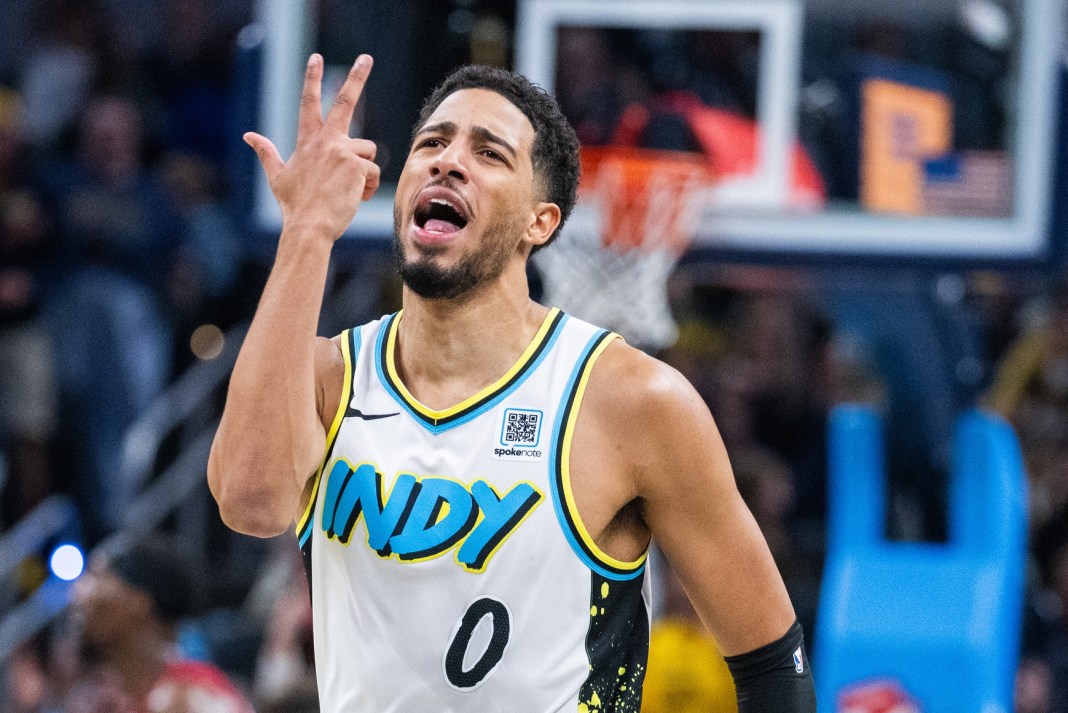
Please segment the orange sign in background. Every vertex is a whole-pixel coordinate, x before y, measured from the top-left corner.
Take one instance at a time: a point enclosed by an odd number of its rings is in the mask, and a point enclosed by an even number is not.
[[[924,161],[950,152],[952,145],[952,102],[944,93],[882,79],[871,79],[863,83],[861,90],[862,115],[860,197],[862,204],[867,210],[917,215],[923,212]]]

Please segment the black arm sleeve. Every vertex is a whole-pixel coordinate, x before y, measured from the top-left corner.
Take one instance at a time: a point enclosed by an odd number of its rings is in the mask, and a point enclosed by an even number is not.
[[[816,713],[815,691],[802,631],[800,624],[796,622],[780,639],[745,654],[724,657],[734,679],[739,713]]]

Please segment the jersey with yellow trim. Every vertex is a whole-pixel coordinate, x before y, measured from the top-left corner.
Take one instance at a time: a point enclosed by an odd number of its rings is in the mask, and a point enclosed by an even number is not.
[[[650,594],[645,555],[633,562],[617,561],[599,549],[577,515],[570,486],[569,457],[576,419],[594,362],[616,335],[552,309],[523,355],[497,382],[450,409],[435,411],[417,402],[399,378],[394,361],[400,312],[342,334],[346,370],[344,392],[306,511],[297,526],[312,593],[315,658],[322,710],[334,713],[559,712],[638,713],[649,641]]]

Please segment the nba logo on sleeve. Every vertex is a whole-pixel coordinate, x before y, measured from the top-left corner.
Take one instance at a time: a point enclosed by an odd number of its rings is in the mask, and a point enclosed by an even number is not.
[[[793,660],[796,672],[800,674],[804,672],[804,665],[802,657],[802,648],[798,647],[796,651],[793,654]]]
[[[500,447],[493,448],[494,457],[505,459],[528,459],[541,457],[542,451],[538,448],[540,440],[540,433],[544,412],[537,410],[509,408],[505,410],[501,428]]]

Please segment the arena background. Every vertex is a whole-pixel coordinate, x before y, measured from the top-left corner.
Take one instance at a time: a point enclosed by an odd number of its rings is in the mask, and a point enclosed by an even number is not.
[[[688,184],[685,248],[657,256],[655,223],[640,208],[629,225],[641,246],[621,260],[600,229],[620,207],[589,191],[560,255],[601,271],[597,289],[571,295],[550,272],[531,271],[535,293],[590,309],[687,375],[706,399],[729,448],[739,486],[773,550],[809,639],[822,710],[907,710],[1053,713],[1068,710],[1068,286],[1066,278],[1065,5],[1059,0],[726,0],[612,3],[541,0],[294,1],[0,0],[0,632],[0,712],[65,711],[81,677],[69,594],[86,556],[165,536],[196,564],[198,600],[181,627],[182,651],[219,664],[262,710],[315,710],[304,582],[293,538],[258,541],[226,531],[205,488],[204,466],[230,368],[272,260],[279,219],[241,132],[254,128],[291,147],[300,78],[307,52],[323,53],[334,85],[358,52],[377,60],[353,129],[378,143],[385,184],[338,245],[320,332],[327,335],[397,308],[400,288],[389,264],[390,196],[422,97],[454,67],[470,61],[520,68],[554,90],[587,146],[629,159],[689,152],[709,169],[703,185]],[[646,710],[733,710],[732,683],[665,566],[660,568]],[[649,329],[659,323],[658,303],[670,306],[672,330]]]

